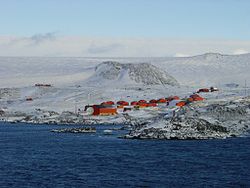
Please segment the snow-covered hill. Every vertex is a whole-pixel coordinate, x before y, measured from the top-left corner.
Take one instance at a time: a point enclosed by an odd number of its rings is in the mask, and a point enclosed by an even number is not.
[[[86,81],[90,81],[99,82],[97,83],[108,81],[110,85],[115,83],[114,82],[121,84],[134,85],[138,84],[153,85],[164,85],[177,86],[178,82],[171,76],[163,70],[155,66],[148,63],[137,63],[131,64],[133,63],[122,64],[118,62],[112,61],[106,61],[96,66],[95,70],[95,74],[89,79]]]
[[[115,61],[122,64],[149,63],[157,67],[162,71],[166,71],[170,75],[176,79],[181,85],[198,86],[216,85],[220,87],[228,83],[236,83],[244,86],[245,80],[250,80],[250,54],[238,55],[226,55],[211,53],[206,54],[192,57],[167,58],[96,58],[58,58],[28,57],[0,57],[0,87],[20,87],[32,85],[35,83],[44,82],[48,82],[52,84],[60,86],[80,84],[87,80],[95,74],[95,67],[99,64],[106,61]],[[136,81],[148,82],[148,78],[145,78],[142,70],[145,69],[146,64],[134,65],[132,72],[137,73],[139,70],[143,75],[138,77],[129,75],[129,77]],[[123,71],[119,72],[117,79],[121,76],[125,78],[127,67],[124,65],[118,65],[123,67]],[[147,75],[152,78],[153,74]]]

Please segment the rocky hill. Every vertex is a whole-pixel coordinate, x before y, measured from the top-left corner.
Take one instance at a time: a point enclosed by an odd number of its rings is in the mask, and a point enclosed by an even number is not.
[[[112,61],[106,61],[96,66],[94,75],[91,77],[92,81],[93,79],[97,79],[101,81],[105,80],[108,81],[118,81],[121,83],[132,84],[139,83],[137,84],[154,85],[168,85],[175,86],[179,85],[175,78],[171,76],[166,72],[155,66],[149,63],[133,63],[122,64],[118,62]]]

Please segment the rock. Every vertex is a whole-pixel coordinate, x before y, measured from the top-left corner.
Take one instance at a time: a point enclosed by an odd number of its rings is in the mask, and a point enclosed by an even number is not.
[[[94,133],[96,132],[96,128],[92,127],[83,127],[79,128],[73,128],[57,129],[51,130],[51,132],[62,133]]]

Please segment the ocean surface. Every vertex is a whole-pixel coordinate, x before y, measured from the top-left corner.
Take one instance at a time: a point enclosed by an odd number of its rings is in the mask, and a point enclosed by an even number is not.
[[[250,187],[250,137],[234,138],[222,140],[204,140],[200,141],[196,140],[181,141],[133,140],[118,139],[117,136],[125,132],[115,130],[113,135],[104,135],[103,130],[110,128],[114,126],[96,126],[97,130],[97,134],[88,134],[54,133],[49,131],[53,129],[65,128],[65,126],[13,124],[0,123],[0,188],[19,187],[113,187]]]

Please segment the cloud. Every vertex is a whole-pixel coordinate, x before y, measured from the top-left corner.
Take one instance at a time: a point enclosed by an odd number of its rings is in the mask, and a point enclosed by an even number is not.
[[[190,57],[190,55],[185,54],[181,53],[177,53],[173,56],[176,57]]]
[[[250,52],[244,49],[238,49],[234,51],[233,54],[236,55],[246,54]]]
[[[168,56],[183,57],[197,55],[212,52],[224,54],[239,54],[250,52],[250,41],[244,40],[217,40],[179,39],[157,38],[131,38],[93,37],[71,36],[59,36],[54,32],[49,32],[51,33],[37,34],[30,37],[4,36],[0,36],[0,56],[56,56],[65,57],[69,56],[74,57],[74,56],[81,57],[164,57]]]
[[[56,32],[48,32],[50,33],[40,34],[36,34],[27,39],[31,41],[35,44],[39,44],[46,41],[52,41],[56,39]]]
[[[49,41],[55,41],[57,37],[56,34],[56,32],[47,32],[49,33],[40,34],[36,34],[30,37],[12,37],[14,36],[10,37],[3,37],[2,40],[5,39],[7,39],[8,42],[4,44],[7,47],[24,46],[28,46],[32,45],[32,46],[41,44],[41,43]],[[1,40],[0,43],[1,45]]]
[[[105,46],[99,46],[95,44],[91,45],[87,50],[88,53],[92,54],[96,54],[105,53],[117,50],[123,48],[123,45],[116,43],[112,43],[114,44],[103,45]]]

